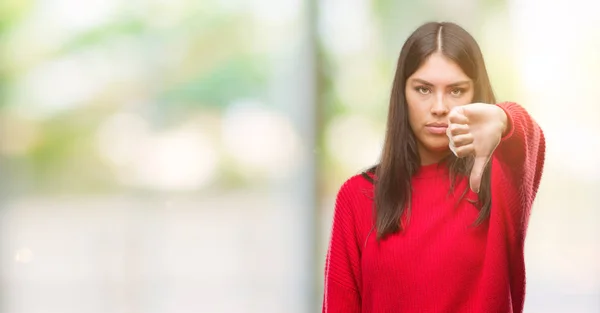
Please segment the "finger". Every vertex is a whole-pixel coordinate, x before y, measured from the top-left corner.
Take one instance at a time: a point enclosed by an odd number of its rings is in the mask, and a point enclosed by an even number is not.
[[[469,125],[465,124],[450,124],[447,129],[447,134],[449,134],[452,136],[469,133],[470,131]]]
[[[449,148],[452,152],[454,155],[458,157],[458,155],[456,151],[456,147],[455,147],[453,142],[451,138],[450,137]]]
[[[472,144],[474,140],[473,135],[470,133],[466,133],[468,134],[463,134],[455,136],[452,136],[451,141],[452,141],[454,146],[457,147],[459,147],[467,145]]]
[[[458,107],[453,108],[448,115],[448,120],[450,124],[468,124],[469,121],[465,114],[464,110],[462,107],[458,106]]]
[[[485,168],[490,158],[489,156],[480,156],[475,158],[474,163],[471,171],[470,178],[470,186],[472,190],[476,193],[478,193],[480,189],[481,181]]]
[[[454,151],[453,151],[456,156],[460,158],[469,156],[474,154],[475,149],[474,148],[473,144],[469,144],[467,145],[466,145],[458,147],[454,145]]]

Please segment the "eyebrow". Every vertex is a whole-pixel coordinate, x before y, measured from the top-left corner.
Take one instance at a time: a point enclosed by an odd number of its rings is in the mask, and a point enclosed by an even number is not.
[[[417,82],[427,86],[433,86],[433,84],[425,80],[417,78],[413,78],[415,79],[411,79],[415,82]],[[460,81],[458,82],[453,83],[449,85],[448,86],[448,87],[452,87],[469,84],[470,86],[470,81]]]

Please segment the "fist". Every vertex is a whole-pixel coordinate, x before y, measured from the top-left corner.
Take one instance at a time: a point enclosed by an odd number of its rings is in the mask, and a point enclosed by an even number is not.
[[[458,157],[474,156],[474,163],[470,175],[470,188],[478,194],[483,172],[493,153],[500,142],[501,138],[507,127],[507,117],[505,112],[499,107],[493,104],[477,103],[454,107],[448,115],[448,123],[447,134],[449,138],[449,146],[451,151]]]

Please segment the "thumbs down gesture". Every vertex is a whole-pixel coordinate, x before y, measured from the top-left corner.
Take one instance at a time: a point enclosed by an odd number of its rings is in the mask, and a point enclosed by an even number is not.
[[[451,150],[459,158],[470,156],[474,156],[474,161],[470,176],[470,188],[478,194],[484,170],[507,128],[508,119],[504,110],[495,105],[480,103],[473,103],[465,105],[454,107],[448,115],[448,122],[447,135],[449,138],[449,146]]]

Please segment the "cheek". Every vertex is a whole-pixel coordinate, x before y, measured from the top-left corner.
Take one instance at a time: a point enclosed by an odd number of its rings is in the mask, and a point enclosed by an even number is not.
[[[413,129],[414,131],[414,127],[419,124],[419,120],[421,119],[421,115],[419,111],[418,106],[413,102],[409,102],[407,103],[408,111],[408,115],[409,123]]]
[[[406,97],[408,110],[409,120],[412,125],[417,124],[423,119],[427,112],[427,107],[423,98],[410,92],[407,92]]]

